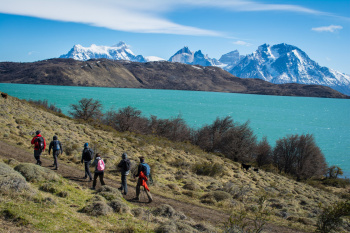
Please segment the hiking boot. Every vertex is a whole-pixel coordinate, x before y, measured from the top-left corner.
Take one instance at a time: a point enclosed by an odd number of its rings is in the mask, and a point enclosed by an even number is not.
[[[147,203],[150,203],[154,200],[151,198],[149,198],[149,202]]]
[[[95,190],[95,187],[92,187],[89,189],[94,190]]]
[[[138,197],[136,197],[130,200],[134,201],[140,201],[140,198]]]

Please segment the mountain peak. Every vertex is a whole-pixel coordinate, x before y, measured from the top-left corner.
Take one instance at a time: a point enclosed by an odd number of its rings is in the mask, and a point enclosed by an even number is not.
[[[60,56],[60,58],[72,58],[76,60],[84,61],[92,59],[96,59],[103,58],[114,60],[127,60],[137,62],[144,62],[148,61],[141,55],[135,56],[125,43],[121,41],[117,45],[109,47],[110,46],[100,46],[93,44],[89,47],[84,47],[80,45],[74,45],[72,49],[66,54]]]
[[[129,46],[123,41],[121,41],[116,44],[110,47],[123,47],[128,48]]]

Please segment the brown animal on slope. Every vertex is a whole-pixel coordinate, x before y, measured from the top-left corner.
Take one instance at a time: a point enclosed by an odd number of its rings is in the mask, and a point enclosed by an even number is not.
[[[6,99],[7,99],[8,95],[5,93],[1,93],[1,96]]]

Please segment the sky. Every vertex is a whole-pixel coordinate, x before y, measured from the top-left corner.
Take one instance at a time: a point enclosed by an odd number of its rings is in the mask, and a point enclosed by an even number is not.
[[[285,43],[296,46],[308,54],[310,58],[319,64],[346,74],[350,74],[350,0],[202,0],[67,0],[0,0],[0,61],[27,62],[56,58],[67,53],[76,43],[88,48],[91,44],[111,46],[123,41],[128,44],[135,55],[155,56],[168,60],[172,55],[185,46],[194,51],[200,50],[211,58],[219,59],[222,55],[237,49],[242,55],[251,54],[261,45],[265,43],[271,45]]]

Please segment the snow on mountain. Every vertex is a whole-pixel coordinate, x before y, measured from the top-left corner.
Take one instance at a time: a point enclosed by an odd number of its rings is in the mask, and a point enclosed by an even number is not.
[[[278,84],[287,83],[314,84],[328,86],[344,94],[350,95],[350,76],[322,66],[310,59],[306,53],[294,46],[285,43],[271,46],[266,44],[259,46],[257,50],[251,54],[243,56],[236,50],[223,55],[217,60],[204,55],[200,50],[193,52],[186,46],[175,53],[168,61],[188,64],[192,65],[211,66],[218,66],[236,76],[243,78],[256,78]],[[136,62],[166,61],[164,59],[154,56],[144,57],[141,55],[136,56],[124,42],[120,42],[116,45],[112,46],[98,46],[93,44],[89,47],[84,47],[80,45],[76,45],[66,54],[59,57],[62,58],[72,58],[78,60],[85,61],[91,59],[105,58],[115,60],[126,60]]]
[[[229,70],[233,68],[234,66],[240,62],[240,60],[244,58],[244,56],[239,54],[238,50],[234,50],[221,56],[221,57],[218,61],[222,64],[224,64],[223,67],[225,70]]]
[[[153,56],[149,56],[145,57],[145,58],[147,62],[162,61],[167,61],[164,59],[159,57]]]
[[[111,46],[98,46],[93,44],[89,47],[84,47],[78,44],[73,47],[68,53],[60,56],[60,58],[72,58],[76,60],[87,61],[85,60],[104,58],[114,60],[126,60],[138,62],[146,62],[146,60],[143,56],[139,55],[137,56],[130,50],[128,45],[123,42],[119,42],[118,44]]]
[[[216,59],[212,59],[205,55],[199,50],[195,52],[190,51],[190,50],[186,45],[185,47],[176,52],[168,61],[172,62],[176,62],[194,65],[209,66],[215,66],[219,65],[219,63]]]
[[[256,51],[240,60],[240,62],[227,71],[238,77],[245,78],[257,78],[277,84],[288,83],[312,84],[328,86],[345,94],[350,95],[350,76],[333,70],[326,67],[322,67],[317,63],[309,58],[307,54],[298,48],[294,46],[285,43],[272,46],[265,44],[260,46]]]

